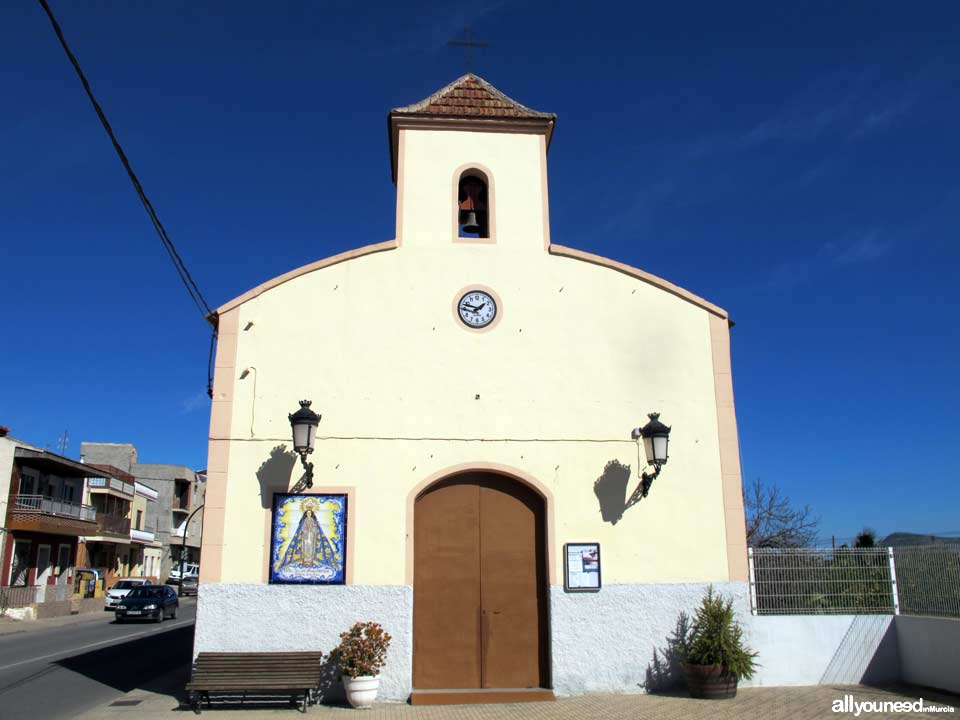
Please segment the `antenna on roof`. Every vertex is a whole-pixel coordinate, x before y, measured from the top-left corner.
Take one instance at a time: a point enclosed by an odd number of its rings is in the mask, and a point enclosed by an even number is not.
[[[68,431],[64,429],[64,431],[59,437],[57,442],[58,454],[63,456],[65,454],[68,443]]]
[[[473,47],[486,48],[490,47],[488,43],[473,41],[472,36],[472,28],[468,26],[464,28],[466,40],[449,40],[447,44],[451,46],[465,47],[466,51],[467,73],[472,72]]]

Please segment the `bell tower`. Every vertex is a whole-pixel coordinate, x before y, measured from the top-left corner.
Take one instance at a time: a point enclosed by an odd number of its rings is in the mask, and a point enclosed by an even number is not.
[[[476,75],[469,72],[427,98],[415,104],[391,110],[388,116],[392,175],[397,188],[396,237],[402,247],[448,247],[463,243],[489,244],[512,250],[545,250],[550,244],[546,158],[556,121],[556,114],[535,111],[510,98]]]

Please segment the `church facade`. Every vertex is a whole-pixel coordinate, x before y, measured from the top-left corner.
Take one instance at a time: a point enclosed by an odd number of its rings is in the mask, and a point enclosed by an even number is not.
[[[642,690],[655,647],[662,647],[683,610],[694,608],[708,583],[745,601],[747,559],[729,345],[729,317],[723,309],[645,271],[553,242],[550,229],[546,160],[557,118],[515,102],[470,73],[421,102],[389,114],[391,162],[397,190],[396,237],[307,265],[258,286],[217,309],[219,340],[216,359],[195,651],[333,650],[341,632],[362,619],[380,622],[394,638],[380,686],[382,699],[442,703],[455,694],[477,700]],[[316,432],[313,487],[296,487],[303,471],[291,446],[289,416],[306,397],[322,418]],[[635,432],[653,412],[670,427],[669,460],[650,484],[649,448]]]

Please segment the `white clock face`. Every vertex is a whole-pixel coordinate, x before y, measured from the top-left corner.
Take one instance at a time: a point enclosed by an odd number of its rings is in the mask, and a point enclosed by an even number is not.
[[[468,292],[462,296],[458,304],[458,314],[463,323],[472,328],[484,328],[493,322],[497,313],[496,303],[490,293],[478,290]]]

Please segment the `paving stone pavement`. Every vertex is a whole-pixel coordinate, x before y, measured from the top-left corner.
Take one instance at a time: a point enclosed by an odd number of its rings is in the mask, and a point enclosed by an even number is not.
[[[418,707],[402,704],[380,704],[366,712],[341,707],[311,706],[305,716],[316,720],[346,720],[351,717],[378,720],[725,720],[741,719],[774,720],[854,717],[854,713],[832,712],[833,703],[850,694],[857,702],[913,702],[922,697],[926,704],[949,705],[955,709],[953,713],[863,712],[858,717],[883,719],[919,717],[960,718],[960,696],[914,687],[815,686],[811,687],[759,688],[741,689],[735,699],[720,701],[695,700],[683,695],[589,695],[542,703]],[[177,697],[134,690],[117,703],[84,713],[78,720],[108,720],[124,717],[135,717],[139,720],[192,716],[188,708],[180,707]],[[277,720],[284,717],[293,720],[303,716],[291,707],[229,707],[215,704],[212,709],[204,709],[202,715],[214,720]]]

